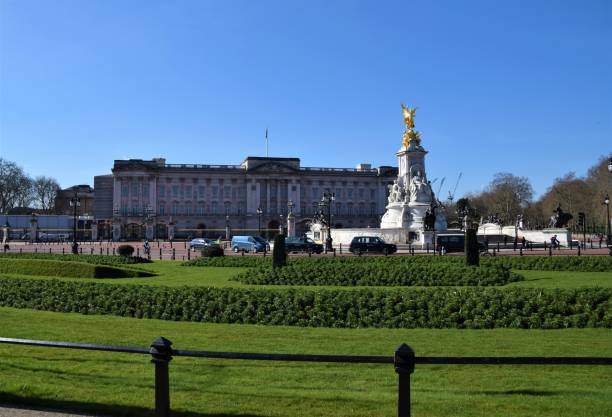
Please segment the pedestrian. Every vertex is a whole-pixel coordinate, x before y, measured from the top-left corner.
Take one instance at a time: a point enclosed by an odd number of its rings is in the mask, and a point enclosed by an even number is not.
[[[524,235],[521,239],[521,244],[523,249],[527,248],[526,247],[526,244],[527,242],[525,237]]]

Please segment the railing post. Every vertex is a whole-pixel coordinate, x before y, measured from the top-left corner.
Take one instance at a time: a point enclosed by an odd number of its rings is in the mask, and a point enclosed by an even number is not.
[[[155,417],[170,417],[169,373],[168,364],[172,359],[172,342],[163,337],[159,337],[150,345],[150,352],[152,356],[151,362],[155,364]]]
[[[395,351],[394,362],[395,371],[398,375],[399,379],[398,388],[398,417],[411,417],[410,382],[410,374],[414,373],[415,361],[415,352],[411,347],[405,344],[401,344]]]

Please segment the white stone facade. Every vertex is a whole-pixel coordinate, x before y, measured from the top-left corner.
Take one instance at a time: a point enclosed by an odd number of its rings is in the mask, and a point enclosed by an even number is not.
[[[96,183],[112,182],[112,186],[95,195],[96,218],[101,229],[116,239],[167,238],[172,222],[175,238],[201,235],[225,235],[226,224],[230,227],[232,235],[239,233],[250,234],[258,231],[261,219],[261,229],[278,230],[279,224],[286,223],[289,200],[293,203],[292,211],[295,218],[295,233],[300,234],[307,230],[307,224],[317,211],[324,191],[336,193],[332,209],[334,227],[376,227],[386,207],[388,187],[397,175],[397,170],[391,167],[372,168],[365,166],[354,168],[319,168],[301,167],[299,158],[276,158],[248,157],[239,165],[213,165],[167,164],[164,159],[142,160],[116,160],[111,175],[96,177]],[[256,213],[259,207],[262,211],[261,217]],[[106,238],[100,231],[99,238]]]

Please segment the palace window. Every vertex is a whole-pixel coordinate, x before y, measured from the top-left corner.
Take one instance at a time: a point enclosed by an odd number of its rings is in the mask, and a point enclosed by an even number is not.
[[[165,197],[165,186],[163,185],[159,185],[159,197]]]
[[[179,207],[178,202],[173,202],[172,205],[172,215],[177,216],[179,212]]]
[[[224,198],[228,199],[231,198],[231,187],[229,186],[225,186],[224,189]]]
[[[121,189],[121,193],[122,197],[128,197],[129,191],[129,186],[127,182],[122,182]]]
[[[200,216],[204,216],[204,204],[200,202],[197,207],[197,215]]]
[[[374,200],[376,197],[376,191],[375,189],[371,189],[370,192],[370,199]]]
[[[218,211],[218,203],[216,202],[212,202],[211,207],[212,205],[212,214],[215,215],[219,214]]]
[[[350,187],[347,191],[347,198],[349,199],[353,199],[353,189],[351,188]]]
[[[362,188],[360,188],[359,191],[359,198],[362,199],[364,198],[365,194],[365,190]]]
[[[185,187],[185,194],[186,198],[192,198],[192,187],[193,186],[189,185]]]
[[[179,186],[177,185],[173,185],[172,188],[172,197],[177,198],[178,198],[179,192]]]
[[[134,197],[138,197],[139,193],[138,192],[138,183],[134,182],[133,181],[131,188],[131,196]]]
[[[204,198],[205,194],[205,187],[203,186],[199,186],[198,188],[199,198]]]
[[[163,202],[162,201],[159,205],[159,214],[160,216],[164,216],[165,214],[165,203]]]
[[[185,206],[185,213],[187,216],[191,216],[192,214],[192,204],[189,202],[187,202]]]
[[[216,199],[217,197],[218,199],[218,194],[219,188],[218,186],[213,186],[212,189],[212,197]]]

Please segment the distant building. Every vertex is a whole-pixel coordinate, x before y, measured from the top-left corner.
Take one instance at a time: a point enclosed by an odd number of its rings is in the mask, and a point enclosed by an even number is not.
[[[71,187],[58,191],[55,202],[55,213],[65,215],[73,215],[74,211],[73,207],[70,204],[71,199],[74,198],[75,192],[76,190],[80,205],[77,210],[77,215],[88,216],[93,215],[94,205],[94,189],[88,185],[76,185]]]
[[[223,237],[228,226],[233,234],[256,234],[260,226],[271,235],[285,222],[291,201],[298,235],[307,231],[307,224],[318,211],[323,192],[327,191],[335,193],[335,200],[332,206],[332,224],[336,227],[378,227],[387,202],[387,188],[397,176],[397,168],[384,166],[373,168],[368,164],[360,164],[355,168],[327,168],[301,167],[299,158],[248,157],[239,165],[168,164],[162,157],[150,160],[115,160],[111,175],[103,175],[94,177],[95,199],[92,211],[97,222],[97,232],[93,235],[100,239],[110,239],[114,229],[115,238],[129,239],[156,238],[164,239],[169,237],[182,238],[200,236]]]

